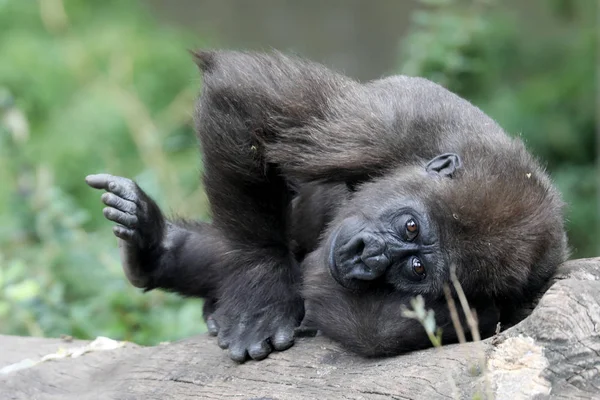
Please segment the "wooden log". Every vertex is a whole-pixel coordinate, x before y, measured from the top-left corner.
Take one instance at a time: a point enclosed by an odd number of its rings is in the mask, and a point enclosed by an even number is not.
[[[0,336],[0,372],[0,399],[318,399],[515,399],[528,398],[585,399],[600,398],[600,258],[573,260],[562,265],[548,289],[528,317],[496,336],[477,343],[450,345],[383,359],[364,359],[348,353],[324,337],[299,339],[291,350],[273,353],[267,360],[239,365],[231,361],[211,337],[204,335],[165,345],[143,347],[132,344],[110,350],[89,352],[76,358],[66,358],[40,363],[15,371],[6,367],[28,358],[37,359],[62,347],[77,347],[87,342],[67,343],[58,339],[48,339]]]

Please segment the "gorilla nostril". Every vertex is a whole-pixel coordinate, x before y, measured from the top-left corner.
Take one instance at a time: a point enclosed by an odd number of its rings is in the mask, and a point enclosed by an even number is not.
[[[355,254],[359,257],[361,258],[365,248],[365,244],[363,240],[361,239],[356,243],[355,248]]]
[[[356,256],[360,258],[363,253],[365,248],[365,244],[363,240],[362,236],[358,235],[353,237],[349,240],[343,245],[339,247],[339,252],[348,256],[348,258],[352,258]]]
[[[351,220],[341,226],[339,230],[332,235],[331,247],[328,256],[329,269],[332,276],[340,285],[350,288],[355,287],[359,281],[372,281],[384,275],[391,264],[390,260],[387,255],[387,244],[381,234],[375,232],[365,225],[364,221],[357,221]]]

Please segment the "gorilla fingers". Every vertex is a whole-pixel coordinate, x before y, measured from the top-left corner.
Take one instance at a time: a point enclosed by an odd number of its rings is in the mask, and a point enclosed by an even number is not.
[[[143,288],[149,286],[152,271],[148,269],[147,259],[151,259],[152,255],[159,256],[161,254],[150,254],[159,250],[163,240],[165,227],[165,221],[159,208],[134,182],[126,178],[113,176],[108,174],[98,174],[86,176],[86,183],[93,188],[107,190],[100,198],[106,206],[103,211],[104,216],[111,221],[117,223],[113,228],[113,232],[119,239],[123,268],[128,279],[134,286]]]

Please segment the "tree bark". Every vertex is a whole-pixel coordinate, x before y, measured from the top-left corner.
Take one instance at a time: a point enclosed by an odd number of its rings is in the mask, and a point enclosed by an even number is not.
[[[0,399],[263,399],[460,399],[490,398],[514,400],[524,398],[587,399],[600,398],[600,258],[573,260],[562,265],[547,291],[525,319],[494,337],[475,343],[451,345],[384,359],[364,359],[345,352],[334,343],[322,337],[299,339],[291,350],[273,353],[267,360],[239,365],[232,362],[211,337],[203,335],[174,343],[152,347],[143,347],[131,344],[112,350],[90,352],[79,357],[48,361],[15,371],[5,367],[28,358],[37,359],[62,347],[77,347],[87,342],[67,343],[58,339],[47,339],[0,336],[0,394]]]

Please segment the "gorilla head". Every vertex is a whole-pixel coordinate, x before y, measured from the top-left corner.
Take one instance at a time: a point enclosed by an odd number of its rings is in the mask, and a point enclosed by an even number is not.
[[[394,354],[427,345],[421,326],[402,316],[401,309],[416,295],[424,296],[427,306],[436,312],[437,325],[443,329],[446,341],[455,339],[442,287],[450,282],[452,267],[477,314],[482,335],[492,334],[502,313],[507,314],[538,290],[554,271],[558,260],[563,260],[567,251],[562,219],[562,201],[546,176],[518,140],[508,139],[503,143],[494,143],[492,152],[484,141],[481,146],[469,143],[455,154],[444,154],[418,166],[406,167],[359,185],[338,211],[323,236],[322,244],[305,259],[304,295],[307,301],[306,324],[310,324],[359,353],[370,355]]]

